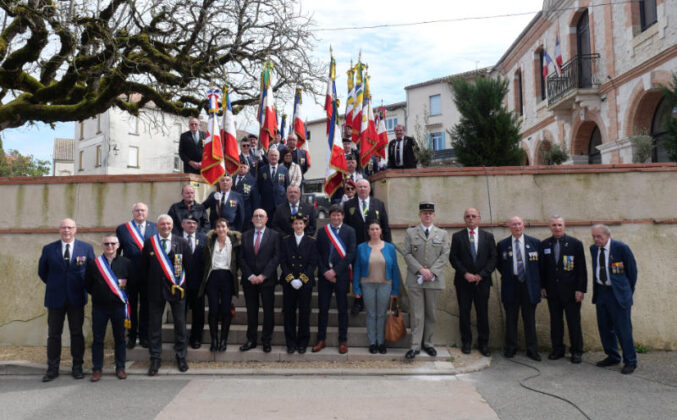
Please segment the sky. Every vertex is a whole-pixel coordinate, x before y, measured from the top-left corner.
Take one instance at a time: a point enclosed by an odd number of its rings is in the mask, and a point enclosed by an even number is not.
[[[302,11],[314,17],[315,47],[311,54],[316,59],[328,64],[330,44],[337,64],[337,91],[344,111],[347,87],[346,74],[351,58],[355,63],[361,50],[363,62],[369,66],[370,84],[374,105],[389,104],[406,100],[404,87],[433,79],[489,66],[496,63],[542,6],[543,0],[479,0],[468,2],[453,0],[398,0],[369,2],[353,0],[300,0]],[[56,123],[54,128],[38,123],[0,132],[5,150],[14,149],[37,158],[51,161],[54,138],[74,138],[74,122]],[[305,97],[304,112],[308,120],[324,117],[323,98]],[[292,115],[293,101],[290,97],[286,104],[278,103],[288,115]],[[242,119],[237,128],[252,130],[251,124]],[[326,30],[336,28],[355,28],[365,26],[382,26],[377,28],[364,29]],[[407,25],[407,23],[431,22],[426,24]]]

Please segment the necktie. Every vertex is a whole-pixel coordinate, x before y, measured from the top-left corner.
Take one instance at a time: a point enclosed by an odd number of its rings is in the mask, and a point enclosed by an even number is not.
[[[271,169],[271,177],[273,180],[274,181],[275,174],[276,170],[276,166],[272,166]]]
[[[197,144],[199,140],[199,137],[198,132],[193,132],[193,138],[195,143]]]
[[[296,205],[292,205],[292,215],[296,215],[297,213],[297,207]]]
[[[556,239],[553,249],[554,253],[555,261],[557,265],[559,263],[560,253],[560,240],[558,239]]]
[[[396,152],[396,164],[397,166],[401,166],[401,160],[400,156],[401,144],[402,143],[401,139],[398,139],[397,143]]]
[[[161,239],[161,245],[163,249],[165,252],[166,254],[167,252],[167,248],[166,243],[167,245],[167,239]]]
[[[241,176],[238,175],[236,178],[235,186],[238,187],[241,180]]]
[[[523,258],[522,254],[519,240],[515,240],[515,244],[514,246],[516,258],[517,266],[517,273],[518,281],[522,283],[525,281],[525,270]]]
[[[362,214],[364,219],[366,217],[368,212],[368,208],[366,202],[366,200],[361,200],[362,202]]]
[[[142,237],[146,234],[145,233],[143,228],[143,224],[137,224],[137,226]]]
[[[70,265],[70,255],[71,257],[70,250],[70,244],[66,244],[65,252],[64,253],[63,257],[67,267]]]
[[[261,237],[261,231],[256,231],[256,238],[254,246],[254,251],[256,256],[258,254],[260,245]]]
[[[474,230],[471,230],[470,233],[470,245],[471,253],[473,260],[473,262],[475,262],[477,257],[476,244],[474,234]]]
[[[429,236],[429,228],[426,228],[425,230],[425,234],[426,240]]]
[[[188,237],[189,243],[192,251],[194,252],[195,248],[195,246],[194,239],[192,234],[189,234]]]
[[[600,281],[603,285],[606,285],[607,281],[606,265],[605,250],[603,247],[599,249],[599,261],[598,265],[599,269],[599,273],[598,277]]]

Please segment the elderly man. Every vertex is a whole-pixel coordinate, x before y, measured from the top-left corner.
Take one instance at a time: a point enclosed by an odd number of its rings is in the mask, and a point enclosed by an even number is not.
[[[622,242],[611,239],[611,233],[608,227],[601,224],[592,226],[592,235],[594,243],[590,248],[592,260],[593,285],[593,297],[592,302],[596,305],[598,328],[604,351],[608,357],[596,363],[598,367],[605,367],[620,364],[621,357],[618,351],[618,342],[620,341],[624,366],[621,371],[622,374],[632,374],[637,367],[637,358],[632,334],[631,311],[637,278],[637,268],[634,256],[628,245]]]
[[[95,259],[90,260],[87,265],[85,280],[85,287],[92,297],[92,330],[93,334],[92,349],[92,360],[93,364],[91,382],[96,382],[100,380],[102,373],[104,355],[103,350],[107,323],[110,318],[114,338],[116,375],[118,379],[126,379],[127,375],[125,371],[126,354],[125,343],[125,326],[131,327],[131,321],[127,312],[128,299],[126,293],[126,287],[132,268],[131,261],[123,256],[116,256],[119,245],[118,238],[112,234],[104,235],[102,244],[103,254]]]
[[[409,295],[412,326],[411,332],[412,338],[410,349],[405,355],[405,359],[412,361],[422,348],[429,356],[433,357],[437,355],[432,338],[435,329],[437,301],[441,292],[445,287],[445,271],[450,252],[451,242],[447,232],[433,224],[435,216],[434,203],[425,201],[419,204],[419,213],[420,225],[408,228],[405,235],[403,252],[407,266],[407,273],[406,282]]]
[[[186,314],[190,309],[192,313],[191,328],[189,340],[192,349],[197,349],[201,347],[201,342],[204,326],[205,304],[204,295],[199,297],[199,290],[201,283],[204,268],[203,255],[207,238],[205,234],[197,230],[198,226],[198,220],[190,213],[182,222],[183,237],[188,243],[191,250],[191,261],[190,268],[186,273]]]
[[[184,372],[189,369],[185,359],[186,355],[185,293],[186,283],[186,272],[190,270],[192,252],[188,242],[180,236],[172,234],[173,223],[172,217],[167,214],[163,214],[157,217],[157,225],[158,233],[145,241],[141,263],[148,286],[149,309],[150,365],[148,372],[149,376],[156,376],[161,364],[162,340],[162,324],[165,305],[169,303],[173,316],[176,360],[179,371]]]
[[[344,183],[350,181],[354,182],[355,184],[360,180],[365,178],[363,174],[358,170],[357,158],[355,153],[346,153],[345,155],[347,168],[347,172],[343,175]],[[342,198],[345,193],[343,185],[337,189],[336,193],[332,196],[332,203],[342,203]]]
[[[552,351],[548,357],[551,360],[556,360],[565,356],[565,347],[563,342],[564,326],[563,314],[566,316],[571,348],[571,363],[581,363],[583,350],[583,338],[581,326],[581,303],[587,288],[587,271],[583,244],[577,239],[565,234],[565,220],[559,216],[551,216],[549,226],[552,236],[542,241],[540,245],[539,253],[541,276],[542,297],[547,299],[550,317]]]
[[[302,173],[305,177],[305,175],[310,166],[308,154],[306,150],[297,148],[297,144],[298,140],[296,134],[292,133],[288,136],[287,143],[287,147],[292,153],[292,159],[294,163],[298,164],[301,168]]]
[[[509,224],[511,235],[498,243],[497,248],[498,259],[497,268],[501,275],[501,297],[506,313],[506,331],[504,355],[507,358],[512,358],[516,352],[517,344],[517,331],[518,317],[521,310],[525,333],[526,347],[526,356],[535,361],[540,361],[541,358],[537,351],[537,340],[535,322],[535,309],[541,298],[541,288],[538,253],[540,241],[524,234],[524,221],[519,217],[515,216],[510,219]]]
[[[251,221],[254,209],[259,207],[259,196],[256,178],[249,173],[249,167],[246,163],[242,163],[238,170],[238,174],[233,179],[233,189],[243,197],[244,205],[244,220],[242,232],[251,228]]]
[[[184,173],[189,173],[200,174],[201,163],[203,152],[204,141],[206,137],[206,133],[199,130],[200,121],[196,118],[191,118],[189,122],[189,130],[181,134],[179,144],[179,156],[184,164]]]
[[[168,214],[172,219],[173,223],[174,234],[178,235],[182,234],[181,222],[189,213],[194,215],[199,222],[198,230],[204,232],[208,231],[209,228],[206,209],[203,205],[195,201],[195,188],[190,184],[186,184],[181,190],[182,200],[171,205]]]
[[[43,247],[38,266],[38,274],[40,278],[46,285],[44,304],[47,309],[48,337],[47,344],[47,370],[42,379],[43,382],[51,381],[59,375],[59,368],[61,353],[61,339],[64,321],[67,315],[70,334],[70,348],[73,361],[72,368],[72,376],[76,379],[82,379],[84,375],[82,370],[84,351],[84,338],[82,328],[84,320],[84,307],[87,302],[84,280],[87,262],[95,258],[92,246],[84,242],[75,239],[77,228],[74,220],[68,218],[61,221],[59,228],[60,240],[51,243]]]
[[[149,344],[148,331],[148,313],[147,284],[141,273],[140,263],[144,242],[158,232],[154,223],[147,220],[148,214],[148,208],[146,204],[139,202],[132,205],[132,220],[120,225],[116,229],[116,235],[120,244],[117,252],[131,261],[131,272],[127,282],[126,292],[129,300],[130,309],[131,327],[128,331],[127,349],[134,349],[138,337],[142,347],[147,348]]]
[[[270,150],[268,154],[269,164],[262,166],[258,173],[257,185],[259,190],[260,198],[260,207],[267,212],[268,217],[273,218],[276,207],[284,203],[286,189],[289,185],[289,179],[286,167],[279,163],[279,152],[276,150]]]
[[[480,353],[487,357],[491,354],[488,346],[489,336],[488,303],[492,284],[491,275],[495,268],[497,256],[494,235],[478,227],[481,221],[480,212],[474,208],[467,208],[464,213],[464,220],[466,227],[453,234],[451,247],[450,262],[455,271],[454,281],[459,309],[459,326],[462,343],[462,353],[470,354],[472,343],[471,316],[472,305],[474,301],[477,316],[478,346]]]
[[[396,168],[403,169],[412,168],[416,168],[417,160],[415,152],[418,148],[415,140],[411,137],[403,135],[405,131],[403,125],[396,125],[394,130],[395,132],[396,138],[390,141],[388,145],[388,162],[387,166],[389,169]]]
[[[308,203],[300,202],[301,194],[299,187],[290,185],[287,188],[286,198],[287,196],[287,202],[282,204],[276,208],[271,227],[277,231],[283,236],[295,233],[292,227],[292,220],[291,216],[295,215],[300,212],[307,218],[306,222],[306,226],[304,231],[306,235],[314,237],[316,232],[316,216],[314,206]]]
[[[202,204],[205,209],[209,210],[209,222],[212,229],[215,228],[214,222],[220,217],[226,219],[230,228],[239,232],[242,232],[245,217],[244,198],[237,192],[232,190],[233,180],[230,175],[226,174],[218,180],[219,190],[211,193],[208,197]]]

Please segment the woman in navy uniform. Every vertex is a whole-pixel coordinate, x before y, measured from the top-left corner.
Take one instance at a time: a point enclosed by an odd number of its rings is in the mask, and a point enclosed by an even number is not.
[[[310,336],[310,329],[309,324],[311,295],[315,282],[314,273],[318,263],[318,252],[315,239],[303,233],[308,221],[307,216],[299,212],[291,217],[294,233],[286,236],[281,240],[281,267],[282,271],[284,328],[287,351],[290,355],[296,350],[301,354],[306,352]],[[297,327],[297,308],[298,310],[298,330]]]

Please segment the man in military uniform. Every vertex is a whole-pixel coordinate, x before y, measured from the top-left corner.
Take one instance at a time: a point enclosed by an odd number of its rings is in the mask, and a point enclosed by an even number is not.
[[[429,355],[433,357],[437,355],[432,339],[436,318],[435,313],[438,299],[441,292],[445,287],[445,271],[451,246],[451,242],[447,232],[433,225],[435,214],[434,203],[424,201],[419,204],[419,216],[421,224],[407,229],[405,237],[403,250],[407,267],[406,283],[409,294],[412,325],[412,338],[410,350],[406,353],[405,358],[412,361],[422,348]]]

